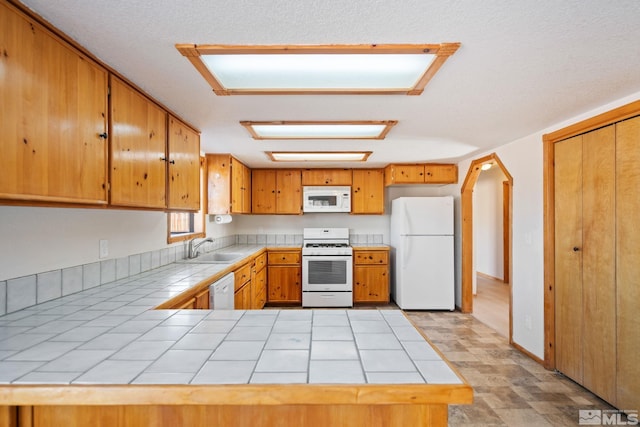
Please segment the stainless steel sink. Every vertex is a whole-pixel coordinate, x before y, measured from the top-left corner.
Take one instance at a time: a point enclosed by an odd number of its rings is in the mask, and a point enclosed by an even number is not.
[[[227,252],[210,252],[212,253],[199,254],[196,258],[179,260],[179,262],[184,263],[207,263],[216,264],[220,263],[231,264],[247,256],[243,253]]]

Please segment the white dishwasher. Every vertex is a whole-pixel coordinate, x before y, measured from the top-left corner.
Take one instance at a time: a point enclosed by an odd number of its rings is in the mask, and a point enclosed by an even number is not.
[[[210,303],[210,309],[217,310],[234,310],[234,288],[235,282],[234,273],[230,273],[210,285],[209,289]]]

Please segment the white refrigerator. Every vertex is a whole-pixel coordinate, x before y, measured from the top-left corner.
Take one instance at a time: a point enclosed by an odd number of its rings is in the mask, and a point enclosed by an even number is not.
[[[401,309],[428,310],[454,310],[454,219],[453,196],[445,197],[401,197],[392,201],[390,229],[390,239],[392,260],[391,297]]]

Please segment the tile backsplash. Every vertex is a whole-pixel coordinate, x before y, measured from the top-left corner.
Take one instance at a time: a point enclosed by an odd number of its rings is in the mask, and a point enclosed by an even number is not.
[[[186,257],[187,243],[147,252],[49,271],[36,273],[26,276],[0,281],[0,316],[48,301],[119,280],[172,263]],[[302,245],[303,234],[241,234],[215,238],[214,242],[206,242],[201,246],[202,252],[208,252],[237,244],[262,245]],[[382,244],[383,234],[354,234],[349,236],[351,244]]]

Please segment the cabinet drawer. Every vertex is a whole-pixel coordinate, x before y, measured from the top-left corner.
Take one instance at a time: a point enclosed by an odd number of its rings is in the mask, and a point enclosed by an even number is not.
[[[235,286],[234,287],[236,291],[242,287],[246,282],[250,280],[251,276],[251,265],[252,264],[248,263],[234,271]]]
[[[388,264],[388,251],[354,251],[354,263],[357,264],[378,264],[376,265]]]
[[[263,269],[267,264],[267,256],[266,252],[262,254],[255,258],[255,271],[257,272]]]
[[[295,264],[300,264],[301,258],[301,253],[298,251],[293,251],[289,252],[268,252],[268,265]]]

